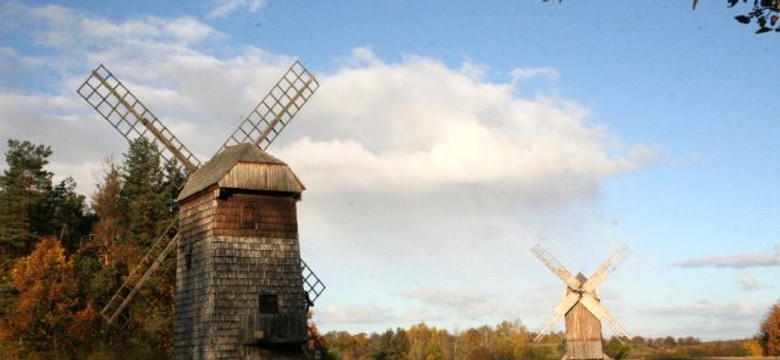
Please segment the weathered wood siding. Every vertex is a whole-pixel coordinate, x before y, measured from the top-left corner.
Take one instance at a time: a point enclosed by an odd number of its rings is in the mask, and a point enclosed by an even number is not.
[[[287,165],[283,164],[267,163],[256,163],[238,162],[219,182],[219,186],[223,188],[257,189],[268,190],[279,192],[287,192],[300,194],[304,189],[303,185]]]
[[[214,311],[213,304],[215,300],[214,284],[213,245],[207,240],[212,238],[217,206],[218,189],[214,186],[181,204],[179,230],[181,236],[177,246],[177,263],[175,305],[176,307],[173,333],[173,358],[178,359],[209,359],[212,352],[208,345],[211,334],[211,321]]]
[[[578,302],[565,315],[567,355],[567,359],[602,359],[604,355],[602,347],[601,326],[600,322],[585,306]]]
[[[265,349],[242,345],[242,323],[258,312],[260,294],[276,294],[278,298],[278,312],[286,316],[299,317],[305,322],[305,296],[301,271],[296,209],[296,201],[300,194],[263,192],[225,189],[208,191],[189,198],[182,205],[180,230],[183,234],[177,258],[177,312],[174,333],[174,359],[304,359],[302,352],[290,349]]]

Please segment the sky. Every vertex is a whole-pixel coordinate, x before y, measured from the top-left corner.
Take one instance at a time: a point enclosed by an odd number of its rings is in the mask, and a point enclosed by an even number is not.
[[[533,331],[548,321],[565,285],[528,251],[538,242],[571,271],[589,275],[622,244],[634,252],[597,290],[603,304],[633,336],[695,336],[705,340],[751,338],[780,291],[780,211],[777,80],[778,34],[755,35],[753,27],[739,24],[732,18],[747,8],[728,9],[725,1],[703,1],[694,12],[689,2],[563,1],[359,1],[241,0],[104,2],[100,1],[0,1],[0,149],[5,152],[7,139],[21,139],[52,146],[50,169],[58,181],[71,175],[84,195],[92,195],[106,161],[121,162],[128,143],[75,92],[93,68],[103,63],[202,161],[207,161],[296,58],[316,76],[321,86],[268,151],[288,163],[307,187],[297,208],[302,256],[328,287],[314,307],[314,320],[323,331],[379,332],[422,322],[452,331],[517,319]]]

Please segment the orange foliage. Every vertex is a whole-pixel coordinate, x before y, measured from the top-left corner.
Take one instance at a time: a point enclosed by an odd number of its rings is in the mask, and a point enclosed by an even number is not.
[[[13,285],[19,293],[18,300],[8,316],[0,321],[0,341],[8,342],[9,346],[3,349],[9,357],[16,357],[22,354],[33,357],[43,356],[47,353],[63,353],[71,350],[88,336],[91,321],[94,317],[94,309],[90,306],[80,306],[77,294],[78,287],[73,270],[73,264],[64,254],[64,250],[58,240],[52,237],[40,241],[30,255],[19,259],[11,271]]]
[[[780,302],[772,306],[761,325],[760,331],[761,343],[766,356],[780,356]]]

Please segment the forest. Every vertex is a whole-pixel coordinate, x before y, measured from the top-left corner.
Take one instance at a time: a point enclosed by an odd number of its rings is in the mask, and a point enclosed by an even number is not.
[[[153,242],[177,217],[176,194],[187,175],[174,163],[161,163],[154,145],[142,139],[132,142],[120,162],[109,158],[104,162],[98,183],[90,197],[76,193],[76,183],[69,176],[54,184],[54,174],[47,169],[53,150],[48,146],[11,138],[7,143],[4,171],[0,177],[0,359],[168,359],[171,355],[172,323],[174,315],[175,267],[170,257],[151,278],[129,306],[125,327],[109,326],[98,314],[130,271],[137,265]],[[334,331],[320,334],[312,323],[310,328],[314,341],[324,345],[321,359],[432,359],[560,359],[566,344],[562,333],[547,335],[539,344],[531,341],[536,335],[516,320],[453,332],[420,323],[410,327],[369,334]],[[614,358],[692,358],[696,357],[780,355],[780,304],[769,309],[754,338],[728,341],[704,342],[695,337],[675,337],[618,339],[613,337],[605,340],[605,351]]]

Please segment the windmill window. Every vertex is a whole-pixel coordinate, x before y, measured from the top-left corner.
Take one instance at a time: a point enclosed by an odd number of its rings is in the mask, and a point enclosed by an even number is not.
[[[262,314],[279,314],[278,294],[259,294],[259,312]]]
[[[240,215],[240,229],[255,229],[257,225],[256,221],[258,214],[258,203],[247,201],[242,203]]]

